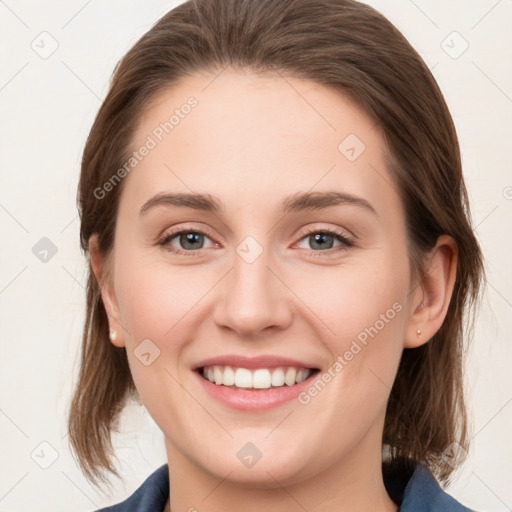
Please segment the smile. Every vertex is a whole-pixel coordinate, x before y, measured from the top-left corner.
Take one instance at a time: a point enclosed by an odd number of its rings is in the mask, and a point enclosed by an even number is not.
[[[313,374],[316,370],[299,367],[288,367],[266,368],[250,369],[242,367],[234,367],[227,365],[212,365],[200,368],[199,371],[203,378],[219,386],[246,389],[264,389],[277,388],[285,386],[291,386],[301,383]]]

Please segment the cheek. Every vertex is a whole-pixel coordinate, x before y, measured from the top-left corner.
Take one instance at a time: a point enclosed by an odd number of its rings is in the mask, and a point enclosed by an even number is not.
[[[214,286],[218,279],[217,273],[213,271],[199,271],[192,266],[172,266],[161,259],[146,259],[134,251],[132,256],[127,253],[117,262],[115,267],[116,293],[121,319],[125,333],[125,344],[132,375],[139,394],[148,409],[158,411],[158,407],[152,407],[153,402],[175,404],[187,397],[181,395],[183,391],[173,378],[181,376],[188,371],[187,360],[183,356],[190,342],[194,342],[198,323],[196,315],[201,313],[202,300]],[[170,390],[169,395],[164,399],[161,392],[165,389]]]
[[[160,262],[146,261],[137,254],[130,256],[126,253],[116,264],[116,293],[121,319],[125,333],[125,344],[131,373],[139,396],[150,414],[159,425],[167,425],[169,412],[176,411],[187,397],[179,384],[181,356],[183,349],[191,337],[186,332],[193,324],[194,307],[205,292],[201,288],[197,273],[191,272],[191,267],[186,270],[177,271]]]
[[[401,311],[405,309],[405,303],[408,288],[407,265],[400,267],[401,258],[396,265],[390,260],[351,262],[344,263],[338,268],[317,269],[311,272],[309,279],[295,279],[294,291],[304,302],[312,313],[323,325],[325,331],[334,339],[344,340],[355,338],[366,329],[376,325],[378,331],[391,331],[390,326],[400,327],[402,318]]]
[[[132,343],[137,343],[137,338],[146,337],[158,340],[168,337],[173,329],[178,328],[180,320],[193,311],[208,288],[208,277],[201,273],[202,279],[199,279],[199,272],[195,271],[190,267],[182,267],[178,269],[174,269],[162,262],[155,263],[151,262],[145,263],[143,258],[133,258],[132,262],[128,257],[118,265],[116,293],[123,323],[129,333]]]
[[[350,262],[335,271],[330,267],[328,272],[316,272],[307,283],[299,280],[293,290],[304,300],[311,312],[310,316],[315,318],[319,331],[326,334],[320,339],[338,363],[335,368],[331,366],[331,372],[339,386],[355,398],[369,395],[371,391],[382,392],[384,399],[393,382],[403,347],[403,338],[406,322],[406,302],[408,294],[408,266],[406,257],[397,254],[384,259],[381,253],[378,261]]]

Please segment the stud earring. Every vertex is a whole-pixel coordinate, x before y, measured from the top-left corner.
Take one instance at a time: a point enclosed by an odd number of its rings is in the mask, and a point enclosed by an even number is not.
[[[420,336],[422,331],[419,329],[416,331],[418,338]]]
[[[111,341],[115,341],[117,337],[117,331],[115,330],[111,330],[109,336]]]

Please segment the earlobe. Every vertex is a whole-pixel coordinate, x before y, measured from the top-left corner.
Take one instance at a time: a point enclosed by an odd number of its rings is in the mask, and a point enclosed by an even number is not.
[[[90,269],[94,274],[98,283],[101,293],[102,300],[108,317],[109,327],[109,338],[111,343],[118,347],[124,347],[123,329],[119,318],[119,310],[112,281],[106,267],[106,262],[102,253],[99,247],[99,242],[97,234],[93,234],[89,239],[88,246]]]
[[[457,268],[457,247],[453,238],[447,235],[442,235],[438,239],[428,258],[426,266],[423,270],[423,274],[412,298],[412,312],[406,330],[404,344],[404,348],[415,348],[422,345],[430,340],[440,328],[446,316],[455,284]]]

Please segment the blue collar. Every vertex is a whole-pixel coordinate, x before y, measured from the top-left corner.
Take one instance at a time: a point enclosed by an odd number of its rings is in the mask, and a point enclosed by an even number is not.
[[[472,512],[443,491],[428,469],[422,465],[417,464],[412,474],[404,472],[384,473],[384,480],[387,491],[395,502],[400,505],[399,512]],[[163,512],[169,493],[169,480],[168,465],[164,464],[152,473],[132,495],[124,501],[116,505],[99,510],[96,512]]]

